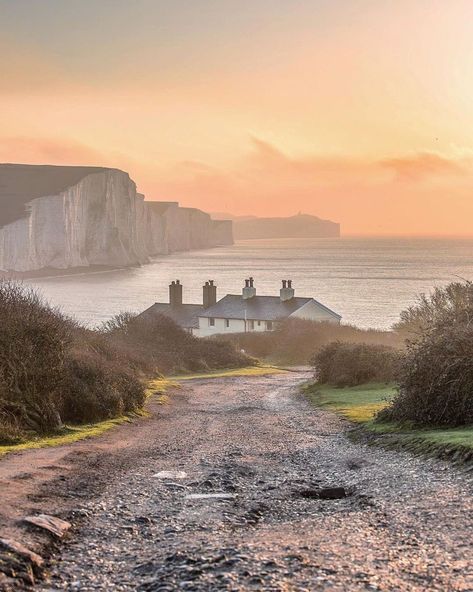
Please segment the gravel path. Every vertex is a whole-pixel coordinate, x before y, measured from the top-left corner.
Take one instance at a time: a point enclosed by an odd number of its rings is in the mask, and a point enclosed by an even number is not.
[[[107,456],[106,461],[90,467],[74,514],[83,521],[51,567],[51,579],[40,590],[130,590],[147,591],[206,590],[310,591],[319,590],[394,590],[427,591],[473,590],[472,553],[473,511],[471,478],[442,462],[418,458],[350,442],[344,435],[347,424],[329,412],[312,408],[298,391],[298,384],[307,377],[302,372],[262,377],[215,379],[189,382],[163,410],[161,418],[151,420],[142,441]],[[328,500],[301,497],[301,491],[328,486],[344,486],[350,495],[342,499]],[[87,483],[105,474],[106,481],[96,496],[87,497]],[[225,493],[229,499],[188,499],[189,494]],[[186,474],[157,477],[159,471],[180,471]]]

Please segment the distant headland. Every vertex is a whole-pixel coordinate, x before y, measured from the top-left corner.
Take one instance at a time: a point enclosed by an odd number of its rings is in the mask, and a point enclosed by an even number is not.
[[[288,217],[267,217],[245,216],[239,217],[221,213],[213,213],[215,219],[226,217],[233,219],[234,238],[239,240],[252,239],[291,238],[336,238],[340,237],[340,224],[329,220],[325,220],[312,215],[300,213],[296,215]]]

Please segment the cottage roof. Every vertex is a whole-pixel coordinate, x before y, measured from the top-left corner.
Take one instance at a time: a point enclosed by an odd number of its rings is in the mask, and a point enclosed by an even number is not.
[[[164,315],[172,319],[179,325],[185,328],[198,328],[198,318],[204,310],[203,305],[191,304],[184,304],[172,306],[168,303],[156,303],[138,315],[141,317],[147,317],[151,319],[159,315]]]
[[[227,295],[211,307],[202,311],[199,315],[201,317],[209,317],[235,319],[266,320],[274,321],[286,318],[313,299],[311,298],[295,297],[287,301],[283,301],[277,296],[255,296],[249,299],[243,299],[241,295]]]

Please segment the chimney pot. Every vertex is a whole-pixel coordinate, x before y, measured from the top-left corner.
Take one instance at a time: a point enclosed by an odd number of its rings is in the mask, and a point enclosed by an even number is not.
[[[293,299],[295,294],[295,292],[293,288],[292,287],[292,280],[283,280],[282,283],[282,287],[280,290],[280,298],[281,302],[285,302]]]
[[[251,278],[245,280],[245,286],[242,291],[242,299],[247,300],[252,298],[257,295],[256,294],[256,289],[254,286],[254,281],[252,277],[249,277]]]
[[[179,280],[170,282],[172,283],[169,286],[169,300],[171,307],[174,307],[182,305],[182,286]]]
[[[216,304],[217,300],[217,286],[215,285],[213,280],[208,280],[203,287],[203,304],[204,310]]]

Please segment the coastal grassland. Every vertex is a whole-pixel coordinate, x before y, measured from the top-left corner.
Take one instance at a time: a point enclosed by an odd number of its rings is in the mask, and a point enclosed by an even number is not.
[[[398,392],[393,384],[379,384],[374,383],[351,387],[340,388],[314,383],[303,386],[303,391],[312,403],[316,406],[332,410],[341,415],[360,428],[352,433],[353,437],[359,437],[367,436],[369,440],[390,448],[401,448],[420,453],[425,453],[447,458],[452,458],[462,461],[473,461],[473,426],[465,426],[457,428],[419,428],[407,423],[375,421],[376,414],[387,406]]]

